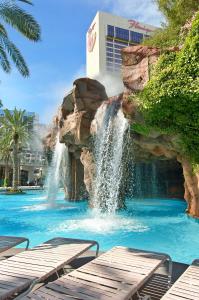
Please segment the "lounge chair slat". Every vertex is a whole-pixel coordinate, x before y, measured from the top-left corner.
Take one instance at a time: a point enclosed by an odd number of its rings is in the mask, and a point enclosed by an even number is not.
[[[178,283],[178,287],[182,289],[185,289],[191,291],[193,290],[193,285],[194,285],[194,291],[196,291],[199,295],[199,286],[193,284],[192,285],[188,284],[189,283],[179,281]]]
[[[38,294],[45,298],[46,299],[50,300],[51,298],[51,300],[58,299],[68,300],[68,299],[72,300],[70,299],[75,299],[75,298],[71,296],[69,298],[69,295],[65,295],[52,290],[51,289],[41,288],[39,292],[40,293],[35,293],[37,296]]]
[[[113,272],[113,268],[111,268],[107,266],[103,269],[97,265],[91,265],[91,266],[87,264],[83,270],[86,272],[92,272],[92,274],[104,274],[109,277],[112,277]],[[126,272],[122,270],[117,270],[117,276],[116,274],[114,275],[115,279],[122,280],[125,276],[126,283],[129,279],[129,283],[133,282],[132,281],[132,274],[130,272]],[[141,278],[138,276],[136,276],[136,278]]]
[[[47,266],[45,267],[54,267],[54,266],[59,264],[60,260],[58,261],[53,261],[55,262],[50,261],[42,260],[44,259],[40,260],[34,260],[30,258],[27,259],[25,258],[14,257],[11,261],[15,263],[20,262],[18,263],[23,263],[29,265],[30,263],[30,261],[33,266],[34,266],[34,265],[43,267]]]
[[[50,267],[44,266],[40,266],[40,264],[36,265],[37,264],[32,264],[31,262],[27,263],[21,262],[22,263],[18,262],[12,262],[14,261],[5,262],[7,261],[3,262],[2,262],[1,266],[5,265],[7,269],[8,267],[13,268],[13,266],[14,264],[14,268],[26,270],[33,272],[33,273],[35,272],[39,273],[38,272],[44,273],[49,271],[53,268],[49,266]],[[54,266],[53,267],[54,269]]]
[[[67,286],[59,285],[52,283],[51,286],[53,289],[55,291],[68,294],[69,295],[71,295],[81,299],[82,298],[86,300],[101,299],[105,297],[107,298],[105,299],[110,299],[110,297],[106,295],[103,294],[100,290],[98,291],[92,291],[87,288],[86,289],[83,287],[79,287],[68,281],[67,284]]]
[[[42,287],[42,291],[45,291],[49,293],[49,289],[53,291],[60,291],[61,294],[74,296],[74,299],[88,300],[93,299],[108,300],[106,299],[121,300],[126,300],[136,293],[137,290],[142,286],[161,264],[170,258],[166,255],[146,252],[122,247],[116,247],[91,262],[68,274],[57,280],[53,283],[49,283],[46,287]],[[41,289],[39,289],[33,293],[36,294]],[[90,297],[96,292],[96,296]],[[121,261],[120,260],[120,254],[122,254]]]
[[[98,260],[94,263],[100,265],[104,266],[108,266],[112,267],[111,266],[116,269],[127,271],[134,271],[135,273],[139,273],[140,275],[140,271],[142,274],[148,273],[149,270],[152,270],[150,269],[143,269],[143,268],[141,265],[140,268],[137,264],[137,266],[129,266],[128,263],[124,264],[119,263],[114,261],[114,262]]]
[[[28,248],[29,242],[30,241],[26,238],[22,237],[6,236],[0,236],[0,253],[1,253],[18,245],[25,242],[27,243],[26,248]]]
[[[176,294],[181,295],[185,295],[183,296],[189,295],[194,297],[195,296],[199,297],[198,296],[198,292],[196,291],[192,291],[184,289],[180,288],[182,289],[176,288],[173,289],[173,290]]]
[[[43,244],[28,251],[23,252],[18,254],[14,257],[9,258],[3,261],[0,261],[0,299],[7,299],[9,293],[9,297],[21,291],[25,288],[30,286],[31,283],[36,282],[41,282],[60,269],[66,264],[70,262],[93,246],[97,246],[98,250],[98,244],[94,241],[89,241],[74,239],[59,238],[55,238],[50,240]],[[3,280],[6,275],[6,281]],[[72,242],[75,245],[71,245]],[[1,279],[1,275],[2,277],[2,282]]]
[[[5,276],[5,275],[9,276],[9,280],[11,280],[12,282],[13,278],[23,279],[26,280],[27,283],[27,279],[29,281],[33,281],[36,280],[36,277],[30,276],[31,275],[19,274],[18,272],[18,274],[11,272],[13,271],[7,270],[6,271],[1,270],[0,273],[0,279],[2,275]]]
[[[84,279],[77,278],[70,276],[69,275],[69,280],[73,282],[77,282],[78,284],[78,285],[91,287],[96,288],[103,291],[105,295],[106,293],[107,295],[107,291],[109,294],[117,294],[117,290],[111,287],[100,285],[99,284],[95,282],[91,282],[83,280]],[[63,281],[62,282],[60,278],[60,284],[62,285],[64,284]],[[66,279],[64,276],[63,278],[64,282]]]
[[[99,285],[100,284],[94,283],[93,283],[79,279],[71,277],[70,277],[68,281],[65,277],[64,280],[57,280],[57,283],[62,286],[68,286],[68,284],[69,280],[71,284],[76,285],[77,282],[80,282],[82,288],[87,289],[91,291],[99,292],[103,293],[103,294],[108,296],[112,296],[112,294],[117,294],[117,291],[114,289]]]
[[[186,270],[178,279],[174,284],[168,291],[161,299],[164,300],[186,300],[184,299],[193,300],[199,300],[199,273],[199,266],[198,261],[194,261],[191,266],[189,266]]]
[[[128,290],[129,286],[122,282],[114,281],[116,280],[107,279],[103,277],[99,276],[95,276],[91,274],[85,273],[78,271],[73,271],[72,277],[73,276],[82,279],[83,279],[87,281],[95,282],[99,284],[104,285],[115,288],[116,289],[124,290]]]

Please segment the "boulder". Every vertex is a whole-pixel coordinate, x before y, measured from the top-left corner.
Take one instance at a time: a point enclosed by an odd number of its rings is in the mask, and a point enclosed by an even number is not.
[[[96,112],[96,111],[103,101],[107,99],[107,97],[104,86],[99,83],[98,81],[87,78],[81,78],[74,81],[73,90],[69,94],[64,97],[63,102],[61,106],[59,118],[60,136],[60,142],[64,142],[68,146],[72,145],[76,145],[80,149],[83,147],[88,146],[89,142],[90,132],[90,126]]]
[[[58,113],[57,119],[56,121],[59,127],[60,135],[60,142],[65,143],[68,147],[71,163],[71,192],[68,197],[72,200],[76,200],[86,196],[87,192],[91,192],[93,168],[92,155],[89,149],[90,147],[90,141],[91,133],[90,131],[91,123],[99,106],[107,99],[107,95],[104,86],[97,81],[87,78],[81,78],[74,81],[73,88],[64,98]]]
[[[125,94],[129,95],[133,92],[131,91],[137,91],[135,92],[141,91],[144,87],[144,85],[148,82],[150,75],[150,65],[156,63],[160,54],[160,49],[158,48],[152,48],[152,47],[137,45],[139,46],[133,46],[122,49],[121,54],[122,52],[122,73],[123,81],[125,88]]]

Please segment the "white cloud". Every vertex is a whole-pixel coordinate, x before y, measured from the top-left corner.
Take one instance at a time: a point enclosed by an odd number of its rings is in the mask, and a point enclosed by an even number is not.
[[[40,94],[40,98],[41,97],[48,99],[50,98],[54,101],[47,101],[45,108],[42,115],[42,120],[46,123],[50,123],[55,115],[56,115],[58,108],[61,104],[65,94],[66,94],[72,89],[74,80],[81,77],[85,77],[85,66],[81,66],[71,77],[71,79],[67,81],[64,81],[56,82],[52,84],[47,88],[45,88],[45,91]]]
[[[41,123],[51,123],[53,117],[56,113],[59,106],[62,102],[62,100],[65,94],[72,89],[73,81],[79,77],[85,77],[85,66],[81,66],[68,80],[58,79],[54,79],[56,76],[56,72],[53,77],[51,68],[48,68],[46,72],[51,72],[53,79],[49,82],[45,82],[45,74],[44,67],[38,66],[32,66],[36,69],[35,74],[40,74],[40,80],[37,75],[33,76],[28,79],[22,78],[14,69],[12,74],[8,75],[2,72],[1,76],[0,89],[0,97],[3,101],[4,108],[13,109],[15,106],[19,109],[24,109],[28,111],[33,111],[39,114]]]
[[[102,10],[108,11],[116,15],[121,16],[128,18],[136,19],[138,21],[150,24],[156,26],[160,26],[164,19],[162,15],[158,10],[157,6],[154,2],[154,0],[94,0],[96,1],[91,0],[87,0],[90,4],[95,5]]]

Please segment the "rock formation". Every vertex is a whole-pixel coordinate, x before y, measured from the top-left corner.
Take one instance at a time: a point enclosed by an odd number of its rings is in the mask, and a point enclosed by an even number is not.
[[[104,87],[98,81],[85,78],[80,78],[75,81],[72,91],[64,97],[63,102],[59,110],[58,116],[55,119],[55,126],[45,142],[47,148],[53,148],[53,143],[58,127],[60,131],[60,142],[65,143],[68,147],[69,151],[71,174],[71,189],[68,196],[72,200],[80,199],[92,191],[92,184],[95,171],[95,165],[92,151],[91,132],[95,130],[91,124],[97,110],[103,101],[107,101],[108,98]],[[199,217],[199,174],[193,172],[191,164],[187,159],[181,155],[181,150],[178,143],[178,136],[168,136],[155,131],[151,131],[146,135],[135,133],[131,134],[134,142],[132,149],[134,159],[138,161],[163,160],[177,161],[181,163],[184,176],[184,188],[185,192],[184,196],[188,204],[187,213],[195,217]],[[150,78],[150,71],[152,66],[157,62],[158,58],[161,53],[160,49],[140,45],[126,48],[122,50],[122,54],[123,64],[122,71],[124,87],[124,93],[117,97],[122,103],[123,110],[130,123],[138,122],[143,124],[144,120],[142,116],[139,112],[139,108],[136,101],[129,100],[129,96],[143,89],[145,85]],[[173,48],[169,51],[178,51],[178,48]],[[173,187],[177,195],[176,189],[179,187]],[[108,100],[113,101],[114,97]]]
[[[181,150],[179,147],[177,136],[170,136],[161,134],[157,132],[149,132],[147,136],[139,134],[134,134],[134,142],[136,143],[138,156],[143,155],[145,159],[151,159],[152,155],[158,159],[175,159],[181,163],[184,176],[184,187],[185,191],[184,196],[188,204],[187,211],[188,214],[195,217],[199,217],[199,174],[193,172],[191,163],[186,158],[181,155]],[[131,100],[129,102],[129,96],[133,94],[136,95],[137,92],[143,89],[145,85],[150,78],[150,68],[156,63],[159,56],[161,54],[160,49],[144,46],[132,46],[122,50],[123,68],[122,66],[123,81],[125,87],[123,101],[123,111],[129,118],[131,123],[138,121],[143,124],[144,121],[139,113],[137,103]],[[175,47],[168,50],[177,51],[180,49]]]
[[[98,81],[86,78],[81,78],[74,81],[73,88],[71,92],[64,97],[63,102],[60,108],[56,121],[60,131],[60,142],[64,143],[68,146],[71,172],[71,191],[68,191],[69,197],[72,201],[86,197],[87,193],[91,191],[92,178],[93,174],[94,166],[92,162],[93,158],[90,152],[90,131],[91,123],[95,115],[96,111],[103,101],[107,100],[107,97],[104,86],[99,83]]]

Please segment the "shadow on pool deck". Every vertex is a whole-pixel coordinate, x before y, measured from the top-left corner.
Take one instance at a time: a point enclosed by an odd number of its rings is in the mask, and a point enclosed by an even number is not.
[[[162,296],[166,293],[168,284],[167,270],[167,266],[163,265],[165,266],[160,267],[155,273],[146,283],[140,290],[139,293],[141,295],[150,295],[152,300],[160,300]],[[70,264],[71,265],[66,265],[64,269],[66,274],[78,268],[87,263],[95,258],[95,251],[93,251],[89,250],[82,255],[78,258],[74,259]],[[172,280],[172,284],[176,281],[183,272],[187,269],[188,265],[183,263],[173,262]],[[11,249],[5,252],[0,254],[0,260],[5,259],[16,254],[20,252],[25,249],[21,249],[17,248],[19,249]],[[52,275],[48,280],[49,283],[49,281],[53,281],[57,279],[57,275]],[[135,300],[138,300],[138,297],[136,295],[131,299]],[[39,284],[34,288],[36,289],[43,284]],[[63,275],[63,271],[60,271],[60,276]],[[99,255],[103,253],[104,252],[100,252]]]

